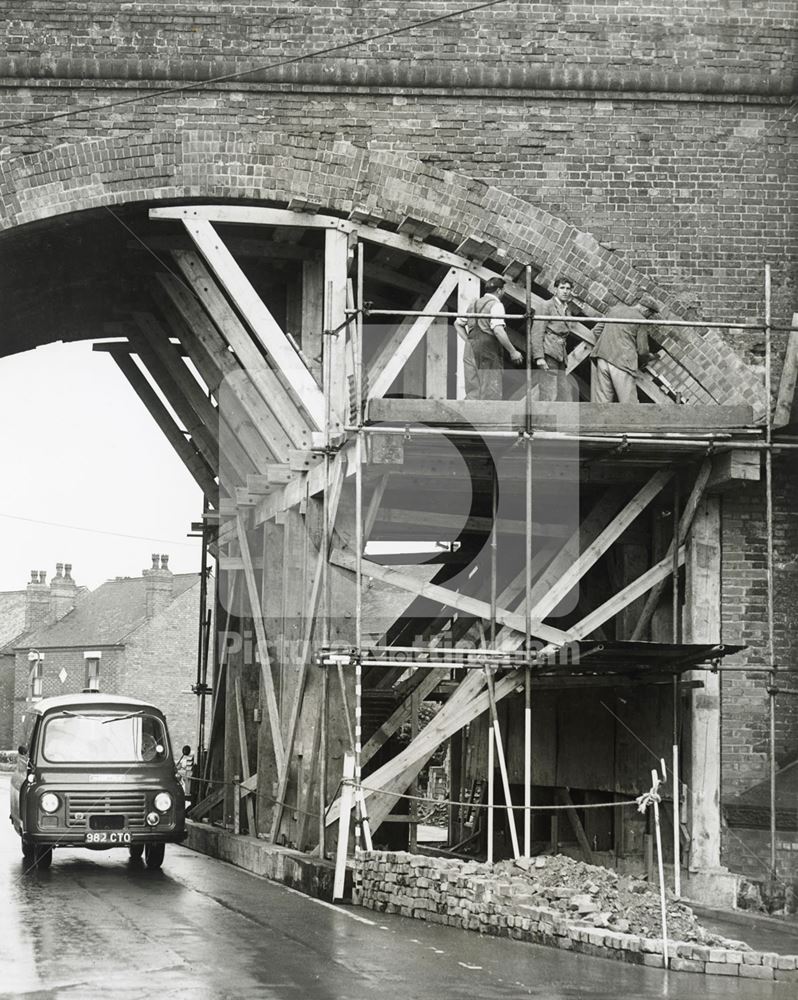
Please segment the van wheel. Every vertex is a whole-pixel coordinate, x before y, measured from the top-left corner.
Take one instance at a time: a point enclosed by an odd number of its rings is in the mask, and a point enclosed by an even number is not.
[[[48,846],[35,846],[34,851],[33,858],[36,868],[40,870],[45,870],[49,868],[52,862],[53,848]]]
[[[159,869],[163,863],[165,852],[165,843],[146,844],[144,855],[146,866],[151,869]]]
[[[144,844],[134,844],[129,847],[129,852],[131,860],[137,861],[141,861],[144,851]]]

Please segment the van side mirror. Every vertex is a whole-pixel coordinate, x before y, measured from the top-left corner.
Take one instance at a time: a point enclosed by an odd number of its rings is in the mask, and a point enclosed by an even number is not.
[[[28,748],[24,745],[20,744],[18,747],[18,753],[23,756],[26,756],[28,752]]]

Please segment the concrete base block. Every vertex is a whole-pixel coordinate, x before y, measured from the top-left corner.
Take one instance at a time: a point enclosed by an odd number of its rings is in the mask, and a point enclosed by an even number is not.
[[[682,873],[682,896],[687,900],[706,906],[729,910],[736,909],[738,887],[740,876],[731,872],[724,868],[696,872]]]
[[[332,901],[334,874],[334,864],[302,853],[245,835],[236,835],[228,831],[207,824],[187,821],[188,837],[183,845],[198,852],[226,861],[246,870],[294,888],[308,895],[328,901]],[[351,898],[351,872],[347,871],[345,898]]]

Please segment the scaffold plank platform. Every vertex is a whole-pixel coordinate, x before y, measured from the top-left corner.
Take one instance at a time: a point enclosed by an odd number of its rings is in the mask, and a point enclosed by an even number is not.
[[[530,407],[531,424],[534,429],[557,431],[575,431],[581,434],[616,434],[647,432],[664,436],[677,431],[681,433],[704,433],[719,430],[747,429],[754,426],[752,407],[745,405],[685,405],[665,408],[648,404],[616,404],[531,402]],[[519,430],[526,426],[526,404],[524,400],[455,400],[382,398],[368,400],[366,417],[368,423],[423,424],[433,426],[456,426],[470,425],[477,428]]]

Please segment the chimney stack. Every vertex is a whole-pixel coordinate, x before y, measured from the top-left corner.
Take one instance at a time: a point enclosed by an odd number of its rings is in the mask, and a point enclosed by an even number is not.
[[[171,602],[173,594],[172,586],[173,576],[168,567],[168,555],[152,554],[152,568],[143,571],[146,601],[146,617],[150,618],[161,611]]]
[[[49,621],[56,622],[63,618],[66,614],[74,608],[78,588],[71,575],[72,564],[56,563],[56,576],[52,580],[50,586],[50,614]]]
[[[46,571],[31,570],[31,579],[27,586],[26,593],[25,620],[25,629],[30,630],[47,624],[50,616],[50,589],[46,583]]]

